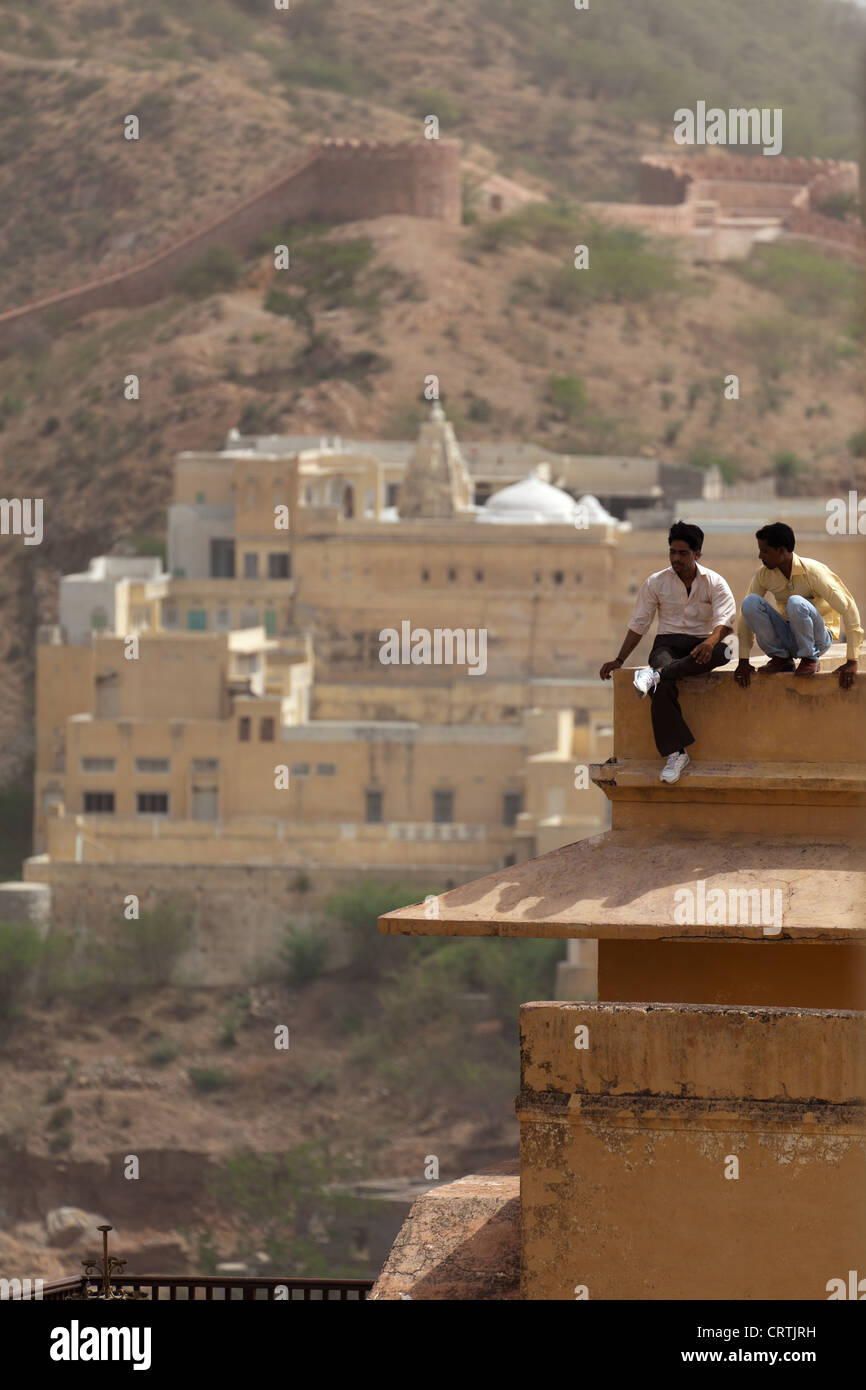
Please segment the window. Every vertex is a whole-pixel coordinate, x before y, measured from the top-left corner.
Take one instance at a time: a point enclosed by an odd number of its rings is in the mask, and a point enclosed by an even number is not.
[[[241,614],[241,618],[240,625],[242,629],[248,629],[260,625],[260,616],[257,609],[244,609]]]
[[[430,572],[427,568],[421,570],[421,580],[425,583],[429,582],[430,578]]]
[[[559,585],[563,583],[564,575],[562,571],[558,570],[554,572],[552,576],[554,584]]]
[[[383,792],[377,789],[365,791],[365,824],[383,824]]]
[[[286,553],[268,553],[268,578],[277,580],[290,578],[290,556]]]
[[[187,630],[192,631],[203,631],[207,630],[207,614],[205,609],[189,609],[187,612]]]
[[[386,486],[386,507],[390,508],[397,506],[400,488],[400,485],[395,483],[388,483]]]
[[[320,776],[335,776],[337,771],[335,763],[320,763],[316,765],[316,774]]]
[[[453,823],[453,792],[449,790],[436,790],[433,794],[433,821],[438,824]]]
[[[169,798],[166,792],[138,792],[136,796],[137,810],[138,815],[168,815]]]
[[[265,631],[267,636],[274,636],[276,631],[276,611],[272,609],[266,609],[264,616],[264,623]]]
[[[262,717],[260,720],[260,728],[259,737],[260,741],[274,741],[274,717]]]
[[[290,765],[290,777],[308,777],[310,774],[310,763],[295,763]]]
[[[221,578],[235,578],[235,544],[233,539],[221,538],[215,538],[210,540],[210,577]]]
[[[192,769],[194,773],[207,773],[218,772],[220,767],[220,760],[217,758],[194,758],[192,761]]]
[[[112,773],[115,771],[116,761],[114,757],[83,757],[79,760],[82,773]]]
[[[202,491],[197,491],[196,496],[196,504],[204,504],[206,500],[206,494]]]
[[[167,774],[170,770],[170,758],[163,758],[154,757],[152,758],[135,758],[135,770],[137,774]]]
[[[192,790],[192,819],[198,821],[216,821],[218,817],[218,793],[216,787],[201,787],[195,786]]]
[[[576,574],[575,577],[575,583],[579,583],[578,584],[582,582],[582,574]]]
[[[231,630],[231,612],[225,608],[216,610],[214,618],[214,628],[218,631],[226,631]]]
[[[484,570],[477,569],[474,576],[476,582],[483,582],[484,578]]]
[[[113,792],[83,792],[83,814],[113,814],[115,809],[115,796]]]
[[[179,625],[179,611],[176,603],[172,602],[163,602],[162,607],[162,625],[164,629],[170,630],[177,629]]]
[[[516,825],[518,815],[522,810],[522,794],[519,792],[505,792],[503,799],[503,824],[506,826],[512,826]]]
[[[238,719],[238,735],[239,741],[250,741],[251,733],[251,718],[243,716]]]
[[[257,553],[253,552],[248,552],[243,555],[244,573],[244,579],[258,579],[259,575],[259,559]]]
[[[457,570],[454,568],[448,568],[448,578],[449,582],[455,582],[457,579]]]

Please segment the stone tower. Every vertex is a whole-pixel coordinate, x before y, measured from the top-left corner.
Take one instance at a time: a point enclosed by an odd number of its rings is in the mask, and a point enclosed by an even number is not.
[[[746,705],[729,669],[682,682],[682,699],[697,731],[689,773],[668,797],[659,781],[650,724],[626,670],[614,675],[614,756],[589,772],[612,803],[611,829],[440,894],[432,914],[427,902],[395,910],[379,919],[383,933],[563,938],[598,942],[598,1002],[561,1000],[524,1003],[520,1010],[519,1159],[432,1188],[415,1202],[371,1295],[372,1299],[675,1300],[817,1300],[864,1297],[866,1090],[866,680],[843,694],[832,673],[845,648],[828,651],[814,681],[759,677]],[[827,722],[820,746],[808,734],[820,712]]]
[[[472,484],[452,426],[446,418],[440,402],[434,400],[429,418],[420,428],[403,486],[399,507],[400,519],[451,519],[471,506],[473,495]]]

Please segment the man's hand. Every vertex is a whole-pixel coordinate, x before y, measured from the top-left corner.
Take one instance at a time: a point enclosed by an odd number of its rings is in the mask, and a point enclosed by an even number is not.
[[[708,638],[694,647],[691,651],[690,655],[701,664],[706,664],[711,660],[715,644],[712,638]]]
[[[752,670],[749,660],[745,657],[738,660],[737,668],[734,673],[734,679],[742,688],[746,688],[750,685]]]
[[[611,678],[613,671],[621,668],[623,663],[621,659],[618,658],[611,661],[606,662],[600,669],[599,675],[602,680],[606,680]]]
[[[837,668],[840,688],[845,690],[853,688],[858,669],[858,664],[856,659],[852,659],[846,661],[841,667]]]

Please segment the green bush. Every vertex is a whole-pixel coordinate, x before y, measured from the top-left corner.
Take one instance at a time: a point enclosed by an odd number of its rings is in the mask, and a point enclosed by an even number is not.
[[[495,252],[506,246],[528,245],[551,254],[572,255],[572,248],[578,239],[574,233],[578,210],[561,199],[548,202],[534,203],[514,213],[480,223],[471,238],[471,245],[483,252]]]
[[[53,1111],[47,1122],[47,1128],[50,1130],[59,1130],[68,1129],[70,1121],[73,1119],[74,1113],[71,1107],[65,1106],[57,1109]]]
[[[285,968],[286,978],[290,984],[302,986],[319,977],[324,971],[329,952],[329,942],[319,931],[303,931],[291,925],[287,928],[279,954],[279,958]]]
[[[326,1092],[332,1092],[338,1090],[338,1078],[334,1069],[329,1067],[316,1067],[308,1070],[305,1074],[303,1080],[306,1087],[313,1093]]]
[[[174,99],[170,93],[162,90],[155,90],[144,94],[131,104],[129,111],[139,117],[142,140],[154,136],[167,135],[173,127]]]
[[[797,364],[804,341],[810,336],[797,321],[786,315],[775,318],[756,317],[743,320],[736,326],[735,337],[739,345],[749,350],[757,361],[761,374],[765,379],[776,380]]]
[[[796,477],[806,470],[808,466],[795,452],[788,450],[776,452],[772,460],[774,471],[779,478],[788,480]]]
[[[470,402],[467,408],[467,415],[468,419],[477,422],[488,423],[493,417],[493,409],[490,402],[486,398],[480,397],[473,397]]]
[[[777,293],[795,315],[824,316],[845,313],[858,298],[861,272],[854,266],[844,261],[831,258],[797,244],[783,243],[755,248],[748,259],[729,263],[732,269],[750,283]]]
[[[836,193],[829,196],[818,203],[815,210],[822,215],[838,219],[844,220],[851,214],[857,217],[862,216],[862,208],[855,194],[849,193]]]
[[[0,1022],[10,1021],[18,1012],[18,1003],[22,994],[35,982],[43,954],[42,945],[37,930],[30,923],[0,922]]]
[[[446,92],[433,89],[416,89],[407,97],[407,107],[413,114],[423,121],[429,114],[438,117],[440,124],[453,126],[463,121],[463,112],[455,100]]]
[[[273,1264],[293,1277],[322,1273],[352,1273],[336,1269],[307,1234],[308,1221],[313,1212],[328,1230],[339,1219],[359,1212],[358,1200],[340,1189],[340,1184],[359,1175],[359,1164],[334,1156],[326,1144],[315,1141],[294,1146],[280,1155],[240,1149],[207,1175],[207,1197],[234,1223],[235,1243],[231,1258],[247,1261],[254,1258],[257,1250],[264,1250]]]
[[[691,466],[707,469],[717,466],[725,483],[734,483],[740,474],[741,466],[740,460],[719,454],[711,446],[698,446],[692,450],[689,461]]]
[[[174,1040],[166,1039],[158,1043],[151,1049],[147,1059],[150,1064],[156,1066],[165,1066],[177,1057],[180,1050],[178,1045]]]
[[[333,90],[355,97],[381,95],[390,85],[390,80],[384,75],[367,68],[359,61],[344,61],[323,59],[299,50],[289,58],[281,57],[276,66],[277,77],[291,88],[298,86],[308,86]]]
[[[586,385],[582,378],[567,375],[558,377],[551,377],[548,384],[547,396],[551,403],[570,420],[579,418],[585,411],[588,403]]]
[[[71,1147],[72,1141],[72,1136],[70,1132],[66,1130],[59,1130],[51,1139],[48,1150],[52,1153],[57,1153],[65,1151]]]
[[[852,434],[848,439],[846,445],[847,449],[854,457],[861,458],[866,457],[866,429],[862,429]]]
[[[174,280],[175,289],[195,299],[201,299],[213,294],[232,288],[239,280],[242,268],[241,262],[232,250],[223,244],[214,243],[200,256],[179,271]]]
[[[583,226],[575,242],[584,241],[590,247],[590,267],[587,271],[564,267],[554,272],[549,281],[547,301],[550,307],[562,311],[573,311],[592,304],[604,302],[622,304],[648,302],[674,292],[685,293],[688,287],[683,280],[674,254],[663,249],[653,249],[647,236],[631,228],[600,227],[590,228]]]
[[[197,1091],[203,1093],[210,1093],[225,1089],[232,1085],[232,1079],[224,1070],[218,1067],[207,1067],[203,1068],[189,1068],[188,1075],[193,1088]]]
[[[191,915],[177,903],[169,900],[156,908],[142,911],[137,921],[124,922],[118,933],[119,939],[111,963],[111,972],[119,985],[134,989],[151,989],[168,985],[177,961],[190,944],[192,933]]]
[[[377,975],[381,969],[396,965],[410,943],[404,939],[384,937],[378,930],[377,917],[397,908],[422,901],[435,890],[420,890],[415,886],[368,879],[360,882],[356,888],[331,895],[323,905],[323,912],[340,927],[348,939],[351,969],[355,975],[363,978]]]

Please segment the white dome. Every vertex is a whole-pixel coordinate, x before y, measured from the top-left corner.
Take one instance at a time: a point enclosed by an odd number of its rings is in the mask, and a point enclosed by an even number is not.
[[[605,509],[595,496],[591,494],[582,495],[577,503],[578,507],[583,508],[586,519],[589,524],[603,524],[619,526],[619,521]]]
[[[477,517],[479,522],[496,522],[508,524],[573,524],[577,505],[569,494],[532,474],[522,481],[507,487],[491,495]]]

